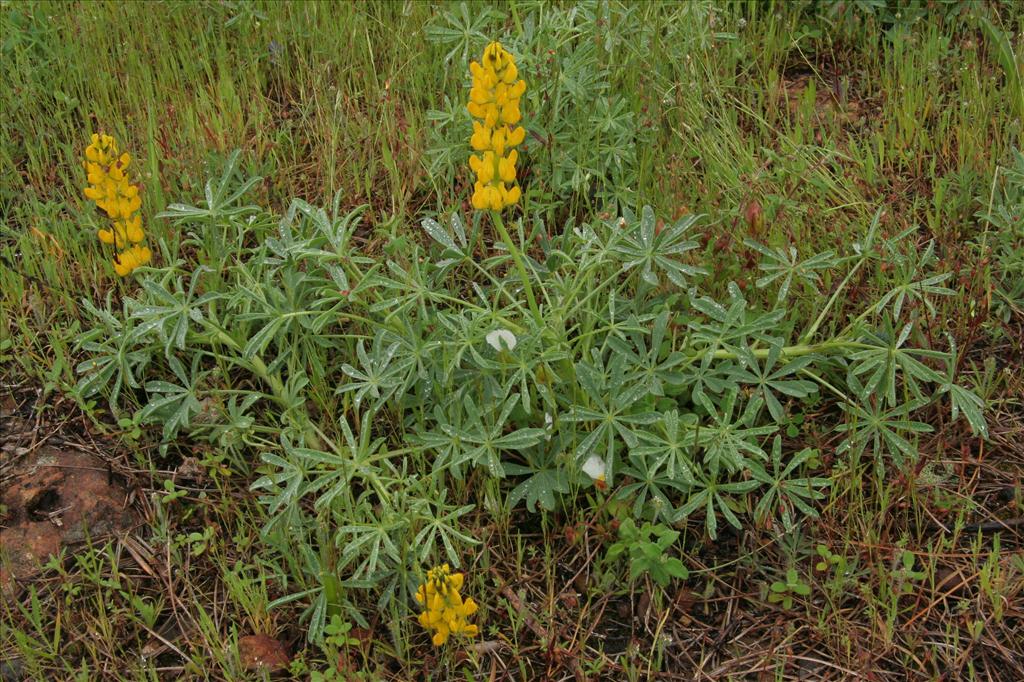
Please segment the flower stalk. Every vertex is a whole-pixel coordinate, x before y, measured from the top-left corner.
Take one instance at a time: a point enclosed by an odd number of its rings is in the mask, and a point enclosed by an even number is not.
[[[138,268],[150,262],[152,255],[150,249],[142,244],[145,239],[139,212],[141,205],[138,185],[130,183],[127,172],[132,160],[128,153],[119,153],[117,142],[112,136],[92,134],[90,145],[86,148],[84,164],[89,185],[83,192],[112,221],[110,227],[99,229],[97,235],[102,243],[113,245],[116,251],[113,260],[115,272],[121,277],[125,277]]]
[[[543,320],[532,288],[527,270],[525,266],[523,255],[511,238],[498,211],[491,210],[491,215],[494,225],[509,251],[524,287],[525,294],[532,314],[539,328],[543,326]]]
[[[514,148],[525,140],[525,128],[515,125],[521,120],[520,99],[526,88],[525,80],[518,79],[518,70],[513,57],[497,42],[492,42],[485,48],[481,61],[472,61],[470,66],[473,82],[466,108],[475,119],[470,144],[479,155],[471,154],[469,164],[476,176],[472,201],[475,209],[499,211],[518,202],[522,192],[517,182],[516,164],[519,154]]]
[[[525,140],[525,128],[516,125],[521,119],[520,100],[526,89],[526,82],[518,77],[518,70],[514,57],[497,42],[492,42],[485,48],[481,60],[470,62],[472,82],[467,109],[474,118],[472,135],[470,141],[473,150],[481,154],[470,154],[469,164],[476,177],[472,199],[473,207],[478,210],[488,210],[499,236],[508,248],[523,284],[528,304],[538,326],[542,326],[542,319],[524,262],[523,255],[511,238],[501,217],[501,210],[517,203],[522,193],[517,181],[518,151],[514,148]]]

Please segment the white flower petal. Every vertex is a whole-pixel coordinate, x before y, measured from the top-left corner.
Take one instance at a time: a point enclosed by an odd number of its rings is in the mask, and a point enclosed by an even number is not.
[[[516,336],[510,331],[506,329],[498,329],[488,333],[485,338],[486,342],[497,351],[507,350],[510,351],[514,349],[517,344]]]
[[[606,466],[603,459],[596,454],[591,456],[583,463],[582,470],[594,480],[605,481]]]

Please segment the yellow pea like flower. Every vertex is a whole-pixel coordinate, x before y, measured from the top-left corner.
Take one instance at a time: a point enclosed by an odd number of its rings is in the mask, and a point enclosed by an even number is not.
[[[135,269],[150,262],[151,258],[151,252],[149,248],[135,245],[117,254],[114,258],[114,266],[115,270],[119,276],[124,277],[131,273]]]
[[[517,151],[513,149],[509,153],[508,157],[499,159],[499,174],[502,181],[506,183],[514,183],[516,176],[516,172],[515,163],[518,157]]]
[[[150,262],[152,255],[150,249],[140,244],[145,238],[140,215],[141,201],[138,186],[130,182],[127,172],[132,162],[131,154],[119,152],[116,140],[110,135],[92,134],[90,143],[85,150],[85,168],[89,186],[84,188],[84,195],[96,204],[112,222],[109,228],[100,228],[96,234],[102,243],[113,245],[117,251],[113,261],[115,272],[120,276],[125,277],[137,268]]]
[[[415,596],[416,601],[424,607],[418,618],[419,623],[426,629],[433,632],[432,641],[436,647],[445,644],[451,635],[470,637],[476,636],[479,631],[477,626],[468,622],[467,618],[478,611],[478,606],[472,598],[463,598],[460,593],[464,583],[464,575],[460,573],[452,573],[448,564],[444,564],[428,571],[425,582],[420,585]]]
[[[476,176],[472,201],[474,208],[481,210],[489,209],[499,211],[518,202],[522,192],[516,181],[517,150],[511,149],[525,140],[525,129],[520,126],[511,128],[522,119],[520,100],[526,89],[526,81],[518,79],[518,70],[513,56],[497,42],[492,42],[485,48],[480,62],[472,61],[469,69],[473,79],[467,109],[474,118],[474,130],[470,140],[471,148],[483,155],[471,154],[469,164]]]

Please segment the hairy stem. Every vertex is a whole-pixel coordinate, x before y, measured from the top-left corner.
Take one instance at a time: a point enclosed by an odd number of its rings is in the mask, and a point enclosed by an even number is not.
[[[503,241],[508,248],[523,284],[528,303],[538,327],[543,327],[543,320],[540,313],[523,259],[522,253],[514,243],[505,226],[499,212],[491,210],[492,221]]]

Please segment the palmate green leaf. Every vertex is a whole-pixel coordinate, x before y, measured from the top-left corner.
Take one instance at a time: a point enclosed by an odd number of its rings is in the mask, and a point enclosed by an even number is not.
[[[462,248],[457,245],[454,240],[443,227],[434,220],[430,218],[426,218],[421,222],[421,226],[428,235],[442,246],[446,250],[460,257],[464,257],[465,255]],[[456,234],[460,237],[464,248],[465,240],[464,234]],[[453,223],[456,218],[453,217]]]
[[[246,342],[243,351],[243,357],[248,360],[264,352],[269,344],[277,334],[286,320],[283,316],[279,315],[269,320],[263,327]]]
[[[261,454],[261,459],[269,470],[249,487],[254,491],[267,491],[267,495],[263,500],[267,505],[272,516],[285,509],[295,509],[294,505],[301,496],[301,489],[306,479],[306,470],[293,458],[285,458],[273,452],[265,452]],[[294,449],[290,439],[286,433],[281,433],[280,440],[283,452],[288,453]]]
[[[754,519],[761,524],[765,524],[776,514],[784,531],[788,532],[795,528],[796,518],[793,513],[794,509],[805,516],[816,518],[818,514],[808,503],[825,498],[822,490],[832,485],[828,478],[812,477],[797,478],[800,468],[817,456],[817,451],[811,448],[801,450],[784,463],[782,457],[782,439],[777,434],[773,441],[771,460],[771,472],[756,462],[751,468],[752,476],[767,487],[761,494],[754,511]]]
[[[939,390],[949,391],[951,404],[951,418],[955,420],[961,411],[967,420],[973,434],[988,438],[989,433],[986,421],[983,414],[985,403],[980,397],[970,390],[956,384],[944,384]]]
[[[591,455],[596,453],[604,457],[606,478],[610,485],[613,480],[615,465],[615,446],[617,437],[621,438],[629,448],[636,447],[638,441],[635,430],[636,426],[652,423],[658,419],[657,413],[647,411],[634,411],[634,405],[648,394],[648,388],[640,383],[627,384],[625,374],[625,359],[620,355],[614,353],[605,366],[580,361],[576,366],[577,377],[583,389],[583,395],[589,398],[589,405],[574,405],[569,413],[562,418],[565,422],[596,424],[574,450],[574,457],[578,463],[582,463]],[[594,363],[602,362],[595,352]]]
[[[773,425],[757,426],[746,426],[759,408],[759,402],[748,403],[747,409],[737,420],[733,418],[738,392],[734,389],[726,393],[721,403],[711,414],[711,422],[697,428],[697,436],[704,447],[704,461],[711,476],[717,476],[721,468],[733,474],[751,466],[751,455],[755,460],[766,460],[767,456],[757,442],[761,437],[775,432],[777,427]]]
[[[729,371],[732,366],[731,362],[715,361],[714,350],[708,349],[701,357],[699,363],[691,363],[685,367],[682,373],[683,379],[683,386],[688,388],[692,402],[703,407],[709,414],[715,410],[715,402],[719,400],[718,396],[729,390],[738,390],[737,384],[731,380]]]
[[[74,371],[81,376],[74,390],[83,399],[107,390],[108,404],[113,412],[118,413],[120,395],[123,387],[140,388],[141,384],[135,375],[142,375],[151,358],[151,350],[145,346],[139,347],[134,335],[132,325],[126,311],[123,320],[112,312],[111,297],[108,293],[105,307],[99,308],[86,298],[81,301],[86,314],[99,325],[82,334],[76,343],[77,347],[89,353],[90,357],[78,363]]]
[[[181,276],[173,278],[174,292],[168,289],[170,275],[164,276],[162,283],[148,277],[143,280],[142,287],[145,298],[139,301],[129,300],[128,304],[132,318],[139,320],[132,332],[134,338],[143,343],[152,332],[156,331],[164,346],[165,357],[170,358],[173,349],[185,350],[187,334],[192,327],[204,321],[203,307],[223,296],[217,292],[208,292],[196,297],[195,292],[202,274],[210,271],[209,267],[199,266],[192,274],[186,291]]]
[[[374,409],[388,400],[391,396],[403,383],[404,379],[401,366],[391,364],[400,344],[397,340],[388,344],[382,332],[375,337],[370,353],[367,353],[364,342],[361,338],[356,347],[357,356],[361,367],[358,369],[346,363],[342,365],[342,371],[353,380],[343,384],[336,389],[336,393],[355,392],[355,402],[357,409],[366,397],[374,398]]]
[[[647,467],[656,472],[663,469],[668,479],[686,486],[694,485],[695,481],[693,472],[696,466],[691,455],[696,448],[696,440],[691,434],[695,432],[698,421],[697,415],[689,414],[680,415],[676,409],[659,415],[659,420],[655,423],[656,429],[646,429],[638,431],[638,445],[629,453],[643,459]]]
[[[142,372],[151,359],[150,353],[144,349],[131,350],[132,342],[126,335],[101,342],[87,341],[80,342],[80,347],[91,354],[91,358],[81,361],[76,367],[76,371],[81,377],[75,388],[76,393],[84,399],[104,390],[108,390],[108,403],[112,411],[118,412],[120,393],[124,385],[138,389],[141,385],[136,378],[136,374]]]
[[[706,296],[697,296],[691,295],[690,300],[690,305],[695,309],[715,321],[722,323],[729,322],[735,319],[735,313],[731,314],[726,308],[716,301]]]
[[[698,242],[686,238],[686,232],[696,223],[698,216],[690,215],[658,232],[654,210],[649,206],[643,206],[640,221],[628,220],[626,237],[616,246],[616,252],[623,260],[623,270],[639,267],[642,280],[653,287],[659,286],[658,272],[663,273],[675,286],[683,288],[688,284],[686,278],[699,274],[708,274],[704,268],[682,262],[679,257],[688,251],[698,248]]]
[[[685,519],[697,510],[703,508],[705,512],[705,527],[709,537],[713,540],[717,538],[718,520],[716,510],[721,513],[728,523],[737,529],[743,528],[730,505],[732,495],[744,495],[757,488],[760,482],[752,480],[722,483],[712,476],[702,475],[690,495],[687,501],[676,513],[674,521],[678,523]]]
[[[341,561],[338,570],[345,569],[358,562],[356,567],[346,573],[357,579],[371,579],[380,577],[381,572],[402,564],[401,553],[395,539],[404,536],[404,532],[408,525],[408,520],[393,512],[387,511],[380,516],[372,518],[368,523],[352,523],[339,527],[335,534],[336,542],[342,549]]]
[[[382,289],[378,301],[370,305],[369,310],[374,313],[386,313],[384,324],[390,323],[391,319],[407,313],[411,310],[425,313],[428,303],[436,298],[437,293],[427,281],[426,275],[422,272],[418,257],[412,254],[407,268],[392,261],[387,261],[385,266],[391,277],[379,272],[382,268],[376,268],[373,274],[367,273],[357,286],[353,293],[375,288]]]
[[[771,249],[754,240],[746,238],[743,243],[761,254],[768,260],[759,264],[759,268],[767,273],[756,281],[756,287],[761,288],[781,279],[775,304],[781,304],[787,297],[794,278],[800,279],[814,287],[816,292],[820,281],[817,271],[833,268],[840,262],[832,251],[826,251],[815,255],[808,259],[799,261],[796,247]]]
[[[951,413],[951,419],[956,420],[962,412],[967,420],[973,434],[988,438],[989,434],[987,423],[984,416],[985,402],[980,396],[966,388],[959,385],[954,381],[958,357],[955,340],[949,334],[950,351],[947,361],[947,372],[938,387],[937,394],[948,393],[950,397]]]
[[[919,280],[907,282],[899,285],[886,294],[879,302],[876,307],[881,309],[891,301],[893,305],[893,319],[899,319],[905,304],[908,300],[915,300],[923,303],[930,313],[934,314],[937,310],[928,296],[953,296],[957,292],[947,287],[937,286],[951,277],[953,273],[942,273]]]
[[[729,369],[729,376],[733,381],[753,387],[753,394],[762,399],[776,423],[783,423],[786,419],[785,409],[774,393],[779,393],[788,397],[803,398],[817,391],[817,385],[810,381],[787,378],[805,368],[815,360],[814,356],[808,355],[797,357],[776,368],[781,356],[782,348],[782,339],[773,339],[768,348],[768,354],[760,360],[748,346],[742,346],[737,352],[739,365]]]
[[[924,394],[920,382],[941,382],[942,376],[916,359],[915,355],[940,359],[948,357],[943,352],[921,349],[904,348],[914,324],[908,322],[897,334],[887,318],[885,327],[881,333],[866,331],[862,341],[871,347],[857,351],[851,355],[851,363],[848,370],[847,384],[860,386],[856,394],[863,401],[867,401],[870,395],[882,396],[890,407],[897,404],[897,374],[903,380],[902,385],[909,389],[914,398],[921,398]]]
[[[474,505],[454,506],[446,504],[448,488],[442,488],[439,494],[430,494],[425,490],[419,491],[422,496],[414,499],[413,506],[419,521],[425,524],[415,537],[412,543],[413,551],[417,553],[420,564],[427,564],[439,540],[443,546],[449,563],[456,567],[460,567],[459,553],[456,549],[457,542],[463,546],[474,546],[481,541],[460,530],[460,519],[474,509]]]
[[[503,450],[524,450],[537,444],[546,436],[545,429],[529,427],[518,429],[506,434],[502,432],[509,416],[519,398],[517,394],[509,395],[501,404],[501,410],[497,413],[481,411],[467,391],[462,401],[466,416],[461,428],[456,430],[446,423],[439,426],[450,438],[457,439],[462,451],[457,455],[460,461],[467,461],[486,468],[492,477],[501,478],[505,475],[501,454]]]
[[[347,419],[342,418],[339,422],[345,442],[341,447],[329,444],[331,451],[324,451],[295,446],[286,441],[285,450],[291,460],[302,464],[307,482],[301,489],[300,496],[315,496],[314,509],[322,511],[332,508],[335,500],[350,495],[354,485],[365,491],[374,491],[380,501],[388,503],[389,495],[383,477],[385,472],[382,464],[387,464],[386,458],[378,456],[385,443],[385,438],[372,438],[372,411],[364,411],[357,439],[354,435]]]
[[[363,212],[368,208],[367,204],[358,205],[342,214],[342,193],[339,189],[333,197],[330,216],[322,207],[313,206],[301,199],[293,199],[284,218],[286,224],[291,225],[300,214],[314,227],[312,233],[304,223],[300,223],[299,228],[300,233],[309,237],[305,242],[310,256],[318,263],[326,265],[342,257],[361,265],[372,265],[373,260],[354,252],[349,246],[352,236],[358,227]]]
[[[458,58],[459,63],[467,63],[471,52],[475,52],[475,45],[483,46],[493,39],[488,30],[488,25],[497,15],[494,9],[487,5],[473,5],[472,11],[465,1],[458,4],[458,11],[443,11],[438,14],[424,27],[424,33],[429,41],[446,47],[451,46],[444,60],[447,64]]]
[[[930,270],[937,261],[934,240],[930,241],[924,249],[912,248],[906,254],[896,247],[902,236],[912,234],[915,228],[909,228],[902,235],[894,239],[886,241],[883,258],[885,263],[893,265],[893,274],[896,284],[872,306],[872,310],[882,311],[887,305],[892,304],[891,314],[893,319],[898,321],[905,308],[909,308],[908,303],[920,303],[932,315],[936,314],[936,309],[930,298],[937,296],[953,296],[956,292],[949,288],[939,285],[951,278],[953,273],[941,273],[922,277],[921,273]]]
[[[708,322],[698,318],[688,320],[687,325],[693,332],[690,340],[693,345],[704,345],[710,351],[726,349],[734,352],[753,341],[768,345],[776,337],[781,323],[786,315],[786,309],[780,308],[768,312],[758,313],[749,310],[749,306],[736,282],[730,282],[727,287],[729,295],[728,307],[706,296],[698,296],[692,291],[688,294],[691,307],[709,318]]]
[[[181,428],[189,428],[191,417],[202,410],[202,405],[198,397],[199,385],[206,372],[200,370],[201,355],[197,354],[193,356],[191,371],[188,375],[181,363],[174,355],[169,360],[168,365],[181,383],[177,384],[163,381],[151,381],[146,383],[145,388],[150,397],[148,402],[140,412],[139,419],[143,422],[159,422],[163,424],[163,438],[165,442],[172,438]]]
[[[547,511],[553,511],[556,506],[556,495],[568,494],[571,490],[568,475],[564,468],[556,467],[538,469],[507,462],[503,464],[505,474],[514,476],[527,475],[529,476],[517,484],[508,495],[506,501],[509,509],[513,509],[520,501],[525,500],[525,506],[528,511],[535,511],[538,506]]]
[[[837,454],[848,453],[858,458],[869,447],[878,463],[884,454],[890,454],[898,465],[902,466],[907,460],[916,461],[918,454],[917,447],[907,439],[905,435],[932,432],[932,426],[911,420],[909,414],[930,402],[922,398],[885,410],[882,401],[870,401],[865,405],[854,403],[844,403],[839,405],[848,416],[846,422],[836,426],[836,431],[849,434],[837,447]]]
[[[617,499],[634,499],[633,514],[635,518],[642,518],[649,501],[650,506],[654,511],[654,519],[672,522],[676,511],[668,495],[670,493],[676,494],[685,492],[689,489],[688,485],[667,475],[667,473],[660,473],[657,465],[639,453],[641,449],[637,448],[630,451],[629,464],[623,468],[621,473],[635,481],[622,486],[616,494]]]
[[[627,321],[627,326],[634,326],[641,331],[627,331],[630,343],[618,336],[607,336],[607,343],[625,361],[627,381],[646,386],[651,395],[660,397],[665,395],[664,385],[679,385],[683,383],[683,373],[674,370],[686,360],[681,352],[668,352],[662,360],[662,346],[665,338],[669,317],[669,310],[664,310],[654,318],[650,334],[650,345],[646,340],[646,332],[641,325],[640,320],[634,316]]]
[[[448,469],[457,480],[463,480],[463,465],[470,463],[470,453],[463,445],[463,440],[466,434],[458,424],[449,423],[448,416],[438,404],[434,410],[435,427],[429,429],[417,431],[410,439],[413,444],[420,446],[434,453],[433,466],[433,472],[440,472]]]
[[[250,205],[242,206],[235,205],[245,194],[262,181],[261,177],[255,176],[243,181],[232,192],[231,187],[237,182],[238,164],[241,150],[234,150],[225,164],[220,178],[215,182],[212,177],[208,179],[204,187],[204,196],[207,208],[199,208],[183,204],[173,203],[168,205],[166,210],[159,213],[155,216],[160,219],[167,218],[179,221],[195,222],[206,221],[222,216],[231,217],[261,210],[259,207]]]

